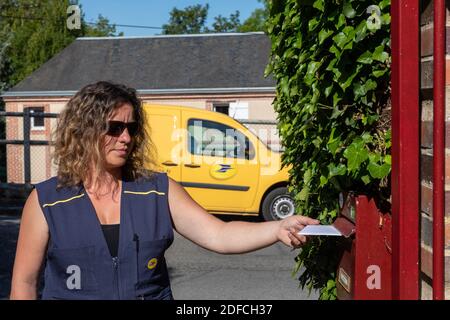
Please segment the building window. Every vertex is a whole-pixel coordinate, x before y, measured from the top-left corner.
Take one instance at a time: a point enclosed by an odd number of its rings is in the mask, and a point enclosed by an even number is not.
[[[213,111],[225,114],[225,115],[229,115],[229,105],[227,102],[226,104],[222,103],[220,104],[214,104],[213,107]]]
[[[45,129],[44,117],[35,117],[31,116],[30,119],[30,126],[32,130],[41,130]],[[37,112],[44,112],[44,107],[29,107],[28,109],[30,110],[30,114]]]

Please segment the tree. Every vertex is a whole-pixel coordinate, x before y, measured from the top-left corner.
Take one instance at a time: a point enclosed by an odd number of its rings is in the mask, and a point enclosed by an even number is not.
[[[231,14],[229,18],[223,17],[220,15],[214,18],[216,20],[215,21],[212,26],[213,26],[213,31],[216,32],[237,32],[241,27],[240,18],[239,20],[240,13],[241,12],[237,11],[233,14]]]
[[[209,6],[207,3],[205,6],[199,5],[189,6],[181,10],[174,7],[170,13],[170,19],[169,24],[163,24],[163,34],[190,34],[201,33],[205,32],[205,24],[208,14]]]
[[[82,22],[81,30],[69,30],[66,24],[68,7],[73,4],[77,5],[79,1],[59,0],[0,0],[1,17],[0,24],[0,43],[9,43],[4,54],[9,58],[12,74],[7,77],[8,86],[11,87],[19,82],[68,45],[78,37],[89,36],[114,36],[116,31],[114,25],[110,25],[108,19],[100,15],[96,24],[88,25],[84,19],[84,14],[81,18]],[[0,69],[0,76],[6,71]]]
[[[209,7],[208,3],[204,6],[200,5],[189,6],[183,9],[174,8],[170,13],[170,18],[169,23],[163,25],[163,34],[190,34],[197,33],[220,32],[244,32],[265,31],[265,23],[269,15],[268,7],[269,3],[269,0],[258,0],[259,2],[264,4],[264,8],[260,8],[253,11],[249,18],[242,23],[240,21],[240,12],[236,11],[228,17],[224,17],[221,15],[214,17],[214,21],[211,29],[206,26],[206,22],[208,14]]]
[[[97,21],[97,22],[92,24],[88,23],[84,23],[84,29],[83,36],[92,37],[116,36],[123,36],[123,31],[116,35],[116,29],[115,25],[110,24],[108,19],[99,14]]]
[[[262,31],[266,31],[265,25],[267,20],[269,16],[269,0],[259,0],[257,1],[264,4],[264,8],[259,8],[254,10],[250,16],[244,22],[238,29],[239,32],[249,32]]]

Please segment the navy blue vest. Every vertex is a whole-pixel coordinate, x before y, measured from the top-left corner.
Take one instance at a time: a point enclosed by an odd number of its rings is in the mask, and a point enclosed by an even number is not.
[[[121,197],[120,227],[118,257],[112,259],[93,205],[83,186],[56,189],[58,179],[54,177],[36,185],[39,201],[49,228],[50,238],[47,252],[42,299],[173,299],[164,254],[173,241],[173,231],[168,202],[168,176],[164,173],[154,173],[152,177],[135,181],[123,181]]]

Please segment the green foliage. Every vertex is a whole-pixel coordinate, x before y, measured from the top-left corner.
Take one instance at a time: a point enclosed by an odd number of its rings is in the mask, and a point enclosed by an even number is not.
[[[68,45],[78,37],[89,36],[115,36],[115,26],[110,26],[108,20],[100,15],[96,24],[88,25],[82,16],[82,25],[80,30],[69,30],[66,25],[67,17],[67,8],[72,4],[77,4],[77,1],[61,0],[0,0],[0,12],[3,17],[0,21],[0,44],[8,43],[5,55],[8,57],[9,66],[12,70],[7,79],[8,87],[15,85]],[[0,69],[0,75],[4,72]]]
[[[207,4],[203,6],[199,4],[197,5],[189,6],[183,9],[173,8],[170,14],[170,19],[169,23],[163,25],[163,34],[190,34],[201,33],[205,31],[205,23],[208,15],[209,5]]]
[[[102,37],[109,36],[107,37],[116,36],[124,36],[123,32],[121,32],[117,34],[115,25],[111,25],[106,17],[103,17],[100,13],[99,15],[96,22],[92,24],[84,24],[82,28],[83,28],[83,36],[88,37]]]
[[[240,12],[236,11],[228,17],[224,17],[221,15],[214,17],[214,21],[211,29],[206,26],[206,22],[210,5],[207,4],[203,6],[199,4],[197,5],[189,6],[183,9],[173,8],[170,14],[170,18],[169,23],[163,25],[163,34],[194,34],[214,32],[244,32],[265,31],[265,25],[268,15],[268,4],[269,0],[257,0],[264,4],[264,8],[255,9],[250,16],[242,24],[240,20]]]
[[[214,18],[214,22],[212,26],[213,26],[214,32],[237,32],[241,25],[239,17],[241,12],[237,11],[233,14],[232,15],[231,13],[229,18],[223,17],[220,15]]]
[[[278,116],[280,133],[284,145],[283,164],[291,165],[290,190],[294,193],[299,214],[316,217],[324,224],[332,223],[339,211],[339,192],[351,191],[375,197],[382,206],[389,207],[391,158],[390,153],[390,11],[390,0],[272,0],[267,30],[272,42],[271,60],[265,74],[273,74],[277,82],[277,94],[274,104]],[[324,237],[312,239],[298,256],[295,272],[299,271],[301,265],[306,268],[299,278],[301,287],[321,288],[321,299],[334,299],[336,295],[334,279],[340,251],[339,240]],[[370,5],[377,5],[382,13],[379,17],[375,11],[366,12]]]
[[[265,25],[267,20],[269,16],[269,0],[259,0],[257,1],[264,4],[264,8],[259,8],[254,10],[251,14],[238,29],[239,32],[246,32],[263,31],[267,30]]]

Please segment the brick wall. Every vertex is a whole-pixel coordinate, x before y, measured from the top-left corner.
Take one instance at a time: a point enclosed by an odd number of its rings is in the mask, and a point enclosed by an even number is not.
[[[433,219],[432,204],[433,199],[432,192],[433,157],[433,1],[429,0],[421,0],[421,7],[421,118],[421,162],[420,166],[421,178],[421,240],[420,261],[421,277],[420,281],[421,287],[421,299],[432,299],[432,239],[433,235],[432,230]],[[445,164],[445,265],[446,299],[450,299],[450,9],[450,0],[446,0],[447,14],[447,21],[446,94],[446,148],[445,153],[446,157]]]

